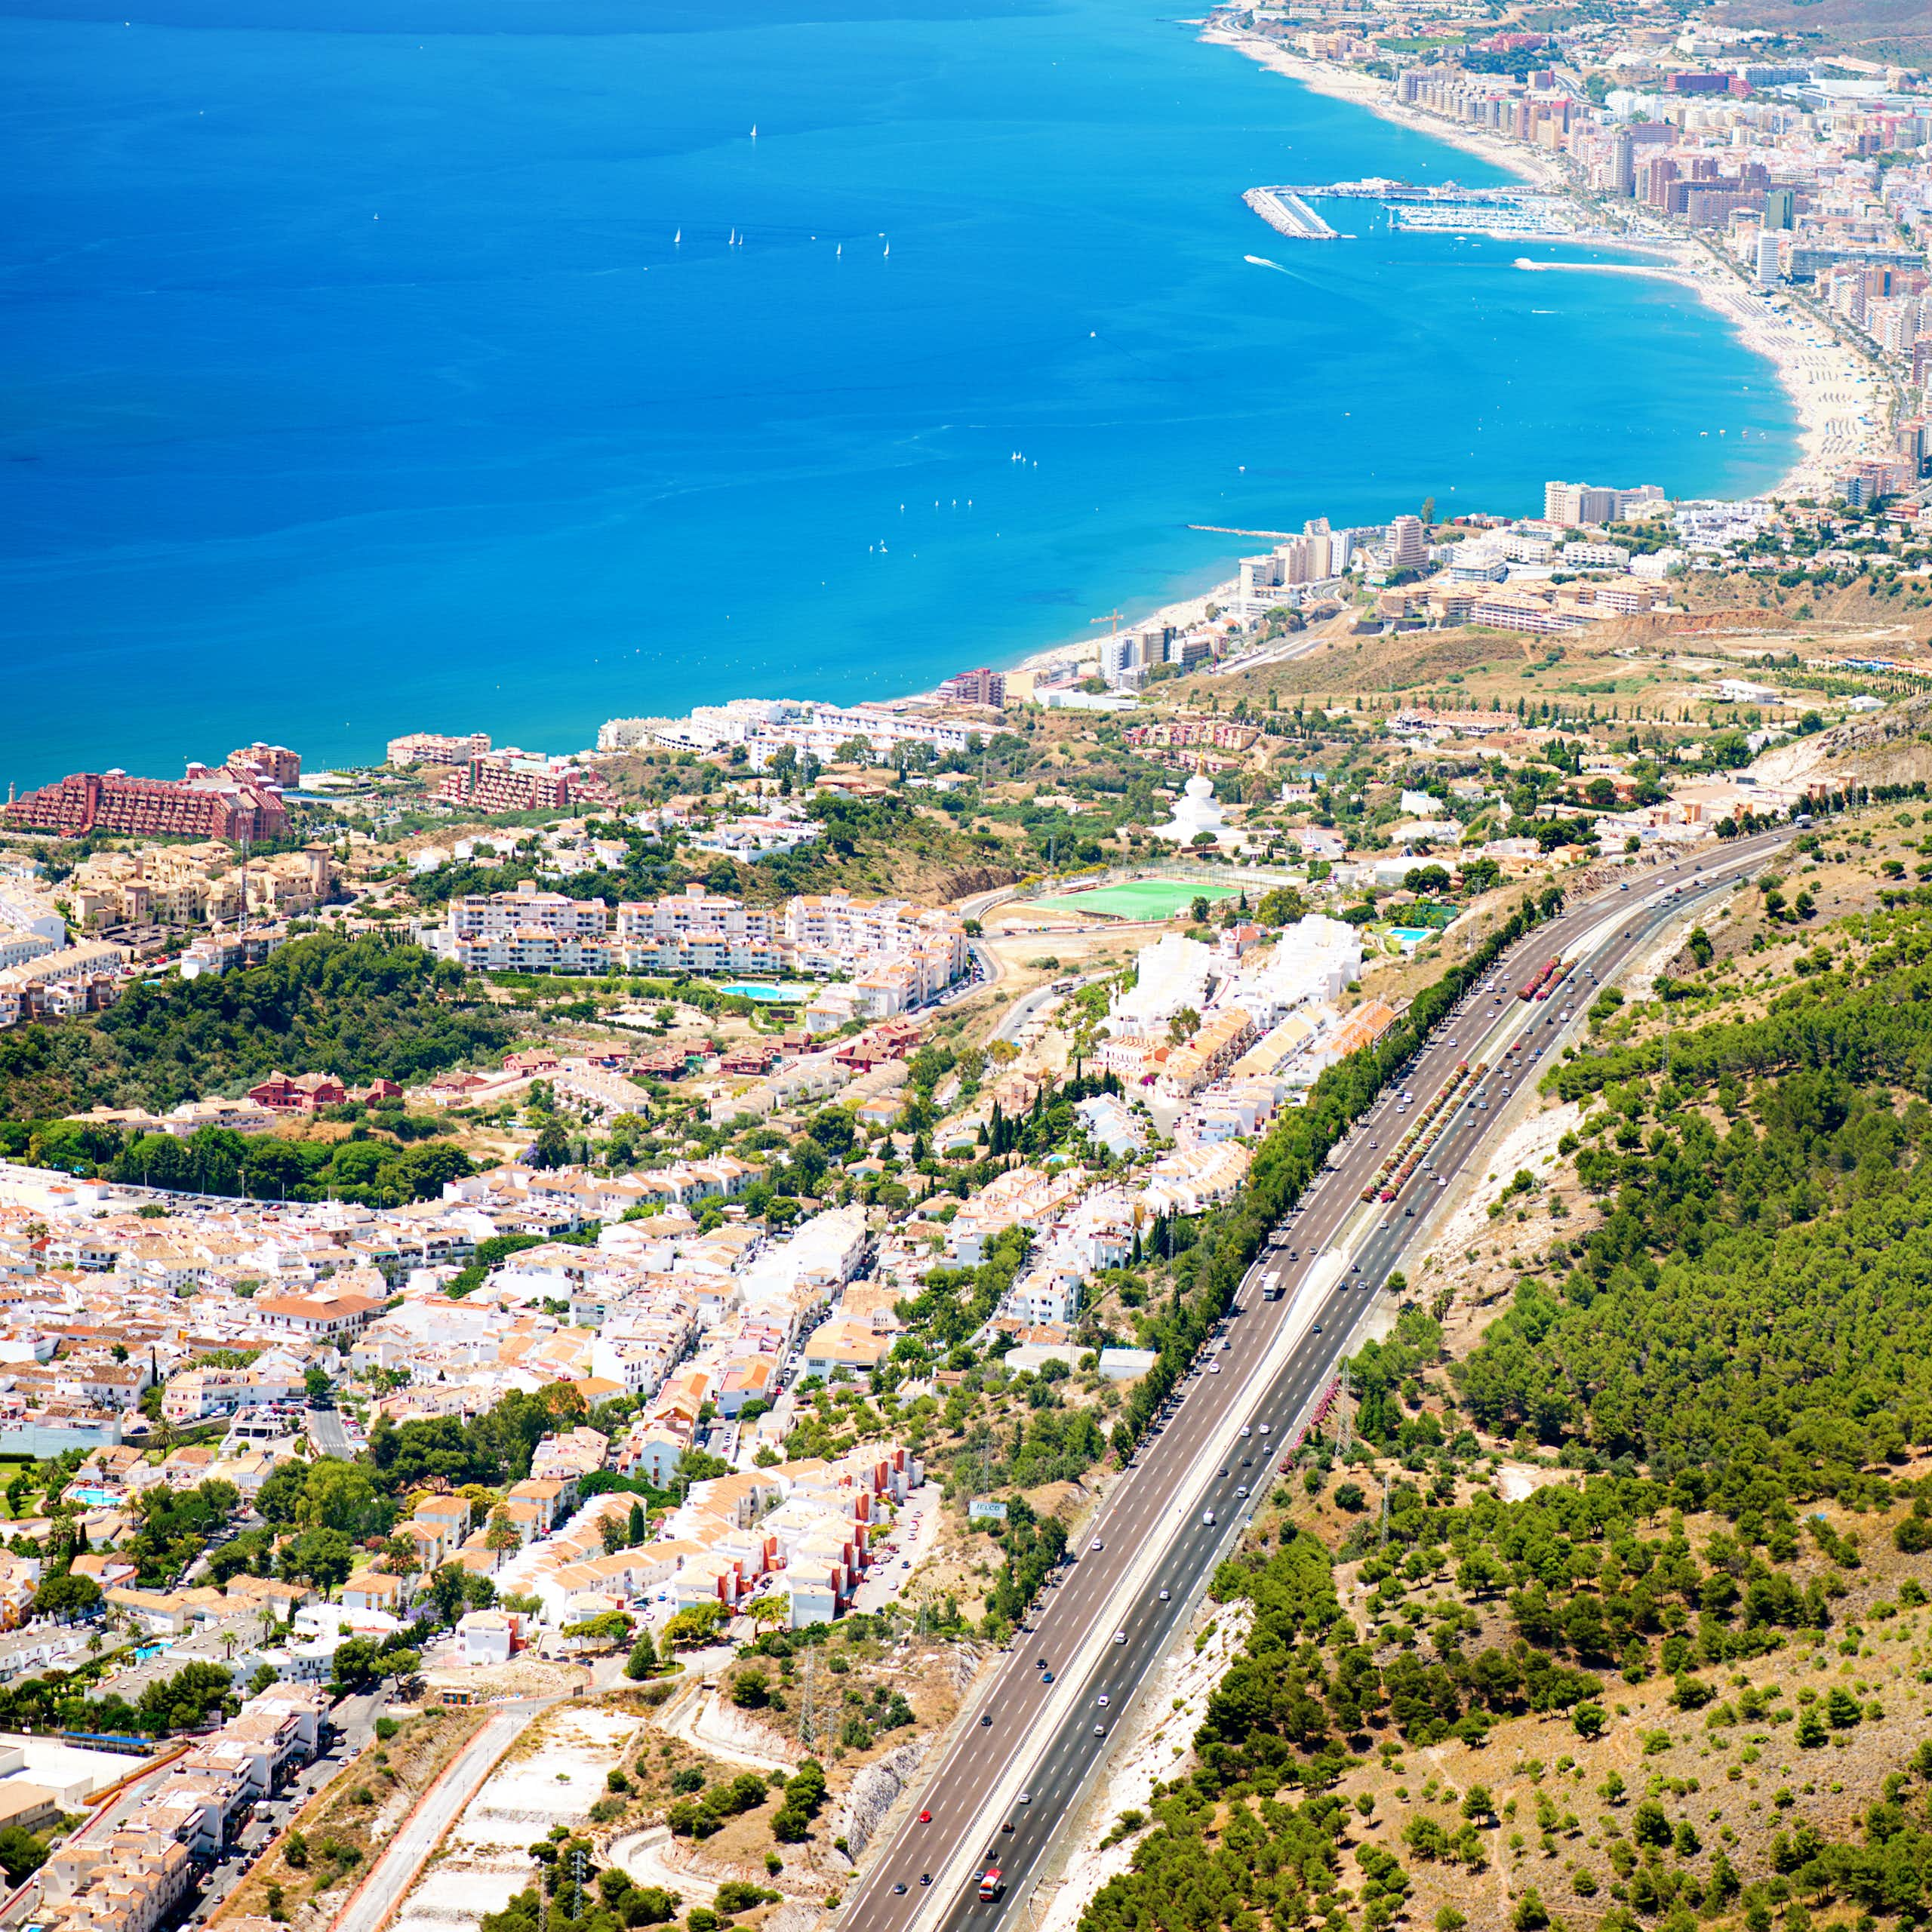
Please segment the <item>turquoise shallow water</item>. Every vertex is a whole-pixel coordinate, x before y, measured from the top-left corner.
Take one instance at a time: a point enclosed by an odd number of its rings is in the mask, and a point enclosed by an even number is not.
[[[763,690],[852,699],[891,694],[1079,632],[1116,603],[1130,614],[1219,576],[1241,544],[1185,527],[1380,520],[1423,497],[1527,511],[1551,474],[1714,493],[1764,485],[1784,468],[1792,421],[1769,371],[1669,285],[1515,272],[1520,245],[1389,235],[1297,245],[1264,229],[1238,199],[1254,183],[1365,175],[1488,179],[1469,157],[1272,76],[1130,0],[749,0],[722,16],[607,0],[0,0],[0,648],[13,672],[0,704],[0,781],[117,764],[164,776],[257,735],[295,745],[312,767],[372,753],[395,731],[476,728],[546,749],[586,743],[599,719]]]

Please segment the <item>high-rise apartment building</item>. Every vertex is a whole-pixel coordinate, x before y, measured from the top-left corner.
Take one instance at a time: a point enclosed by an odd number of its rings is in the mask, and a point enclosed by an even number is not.
[[[1627,490],[1553,481],[1546,483],[1543,506],[1543,521],[1567,526],[1604,524],[1616,521],[1634,506],[1662,500],[1662,492],[1656,485],[1644,485]]]
[[[1429,547],[1426,531],[1418,517],[1407,513],[1395,517],[1389,527],[1389,549],[1390,567],[1398,569],[1417,568],[1427,564]]]
[[[949,677],[938,688],[937,695],[943,700],[993,708],[1004,706],[1005,677],[1000,672],[986,667],[977,667]]]

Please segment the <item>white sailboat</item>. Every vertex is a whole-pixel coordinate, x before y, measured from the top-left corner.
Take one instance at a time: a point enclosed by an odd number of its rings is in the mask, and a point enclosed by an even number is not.
[[[889,258],[891,251],[889,240],[885,245],[883,253],[884,258]]]
[[[750,139],[755,142],[758,137],[758,130],[756,124],[753,124],[750,130]]]
[[[674,234],[674,248],[681,248],[681,229],[680,226]]]
[[[737,232],[734,226],[728,238],[728,247],[735,247],[737,244]]]

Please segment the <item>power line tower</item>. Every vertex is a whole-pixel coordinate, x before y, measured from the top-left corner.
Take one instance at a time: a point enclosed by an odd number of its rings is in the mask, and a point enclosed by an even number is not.
[[[1349,1365],[1346,1358],[1343,1361],[1341,1389],[1339,1406],[1340,1414],[1338,1451],[1345,1457],[1352,1446],[1352,1421]]]
[[[572,1851],[571,1866],[575,1898],[575,1908],[572,1917],[580,1921],[583,1916],[583,1896],[586,1872],[586,1854],[580,1847]]]
[[[816,1730],[816,1664],[817,1650],[815,1645],[807,1649],[802,1677],[800,1737],[801,1743],[808,1746],[814,1742]]]
[[[1382,1479],[1378,1542],[1380,1546],[1385,1546],[1387,1540],[1389,1491],[1389,1479],[1385,1473]]]

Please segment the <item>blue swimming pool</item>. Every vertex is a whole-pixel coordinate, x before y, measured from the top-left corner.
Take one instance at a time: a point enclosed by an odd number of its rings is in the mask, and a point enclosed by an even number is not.
[[[719,989],[724,994],[740,996],[764,1003],[803,1003],[809,1000],[815,989],[808,986],[787,987],[761,983],[732,983],[722,985]]]

